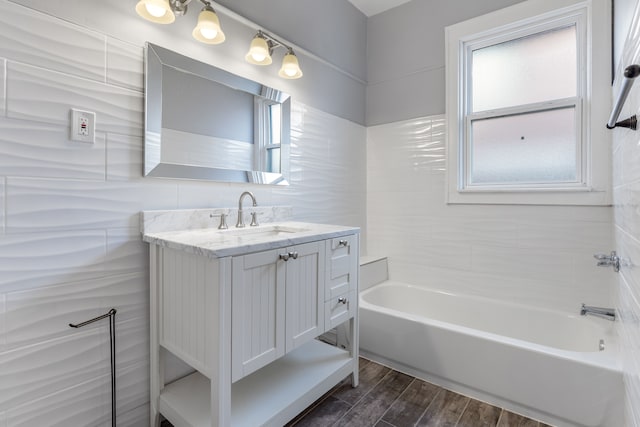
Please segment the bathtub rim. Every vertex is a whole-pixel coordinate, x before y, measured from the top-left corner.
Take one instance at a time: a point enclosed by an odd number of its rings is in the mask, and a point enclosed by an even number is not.
[[[444,330],[450,330],[467,335],[479,337],[513,347],[529,349],[534,352],[574,361],[622,373],[622,363],[619,356],[619,340],[615,332],[615,328],[611,325],[610,330],[605,337],[605,351],[581,351],[561,349],[517,338],[510,337],[491,332],[417,315],[378,305],[366,301],[365,296],[382,287],[400,286],[417,289],[420,291],[437,293],[455,297],[459,296],[481,301],[485,300],[496,303],[555,313],[570,317],[580,317],[568,312],[558,310],[527,306],[528,305],[502,301],[496,301],[490,298],[447,291],[422,285],[416,285],[394,280],[387,280],[359,292],[359,309],[377,311],[395,317],[405,319],[412,322],[421,323]],[[601,322],[611,322],[603,319],[596,319]]]

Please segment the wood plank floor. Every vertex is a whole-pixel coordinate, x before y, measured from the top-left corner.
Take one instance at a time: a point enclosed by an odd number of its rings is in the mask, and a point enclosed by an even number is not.
[[[290,422],[286,427],[406,427],[410,426],[431,427],[550,427],[550,426],[453,392],[394,370],[365,358],[360,358],[359,387],[352,388],[347,378]],[[168,421],[164,421],[161,427],[172,427]]]
[[[360,385],[356,388],[352,388],[348,379],[342,382],[287,425],[287,427],[327,427],[331,426],[368,427],[406,427],[410,426],[433,427],[549,427],[550,426],[453,392],[394,370],[372,361],[360,358]]]

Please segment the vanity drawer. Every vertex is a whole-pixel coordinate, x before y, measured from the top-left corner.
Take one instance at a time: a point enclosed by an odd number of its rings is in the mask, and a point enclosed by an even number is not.
[[[358,235],[350,235],[332,239],[327,242],[327,251],[325,300],[330,301],[350,291],[357,289],[358,257]]]
[[[355,290],[334,298],[325,302],[325,330],[329,330],[334,328],[345,321],[355,316],[357,308],[357,293]]]

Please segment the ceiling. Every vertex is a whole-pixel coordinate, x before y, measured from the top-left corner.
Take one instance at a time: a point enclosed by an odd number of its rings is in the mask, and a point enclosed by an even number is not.
[[[402,4],[406,3],[411,0],[349,0],[351,3],[368,17],[369,17],[393,8]]]

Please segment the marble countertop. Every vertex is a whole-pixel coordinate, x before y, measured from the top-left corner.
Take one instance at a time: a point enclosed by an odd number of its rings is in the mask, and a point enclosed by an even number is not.
[[[219,258],[285,247],[315,241],[345,236],[359,232],[359,228],[333,225],[289,221],[268,223],[255,227],[248,227],[237,229],[232,226],[227,230],[219,230],[215,228],[190,229],[184,230],[147,233],[143,234],[143,240],[148,243],[214,258]]]

